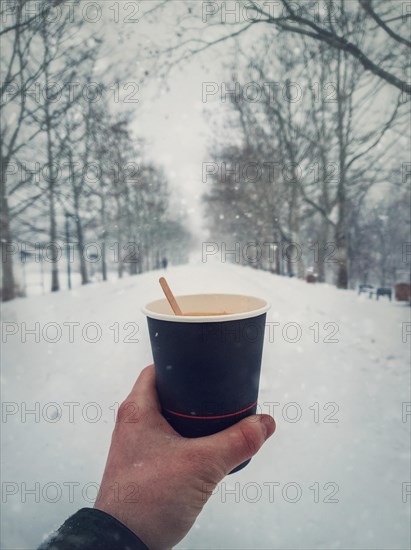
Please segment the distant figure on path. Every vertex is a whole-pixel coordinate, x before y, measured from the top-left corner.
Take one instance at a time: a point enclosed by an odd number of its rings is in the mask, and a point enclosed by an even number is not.
[[[164,270],[166,270],[168,265],[168,261],[166,257],[163,257],[162,262],[162,266]]]

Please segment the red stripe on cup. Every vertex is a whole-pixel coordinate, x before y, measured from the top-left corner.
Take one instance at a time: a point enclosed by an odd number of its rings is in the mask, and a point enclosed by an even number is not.
[[[256,405],[257,401],[245,408],[235,412],[222,415],[199,416],[197,415],[189,415],[182,413],[181,413],[167,409],[163,409],[167,412],[180,417],[194,419],[219,419],[238,415],[250,409]]]

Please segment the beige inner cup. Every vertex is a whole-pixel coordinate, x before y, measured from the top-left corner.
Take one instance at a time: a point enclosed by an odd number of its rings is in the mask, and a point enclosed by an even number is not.
[[[179,317],[175,315],[166,299],[162,299],[151,302],[143,308],[143,313],[151,318],[180,322],[220,322],[245,318],[254,317],[266,312],[270,307],[269,303],[263,299],[251,296],[228,294],[198,294],[196,295],[190,295],[176,296],[176,299],[184,315]],[[187,316],[186,313],[194,313],[196,314]]]

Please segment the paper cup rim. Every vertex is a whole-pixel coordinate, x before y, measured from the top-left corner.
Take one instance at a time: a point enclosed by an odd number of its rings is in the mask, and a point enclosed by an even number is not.
[[[155,312],[150,310],[149,307],[158,302],[167,302],[166,298],[154,300],[150,302],[140,309],[145,316],[152,319],[174,322],[193,323],[199,323],[224,322],[251,318],[259,316],[265,313],[271,308],[271,304],[265,299],[258,296],[226,293],[200,293],[198,294],[189,294],[176,296],[177,303],[179,298],[185,298],[197,296],[201,297],[216,296],[226,296],[259,300],[265,303],[261,307],[248,311],[222,315],[185,316],[177,316],[173,314]]]

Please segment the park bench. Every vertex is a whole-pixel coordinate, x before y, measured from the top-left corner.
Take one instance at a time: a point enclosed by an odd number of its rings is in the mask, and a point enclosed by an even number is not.
[[[391,302],[392,298],[392,289],[387,287],[380,287],[376,289],[376,299],[378,300],[380,296],[388,296],[388,297]]]
[[[392,289],[389,287],[379,287],[375,288],[373,285],[365,284],[360,284],[358,290],[358,294],[360,294],[364,292],[367,292],[370,299],[374,297],[375,294],[377,300],[379,300],[380,295],[381,296],[387,296],[391,302],[392,298]]]
[[[374,288],[373,285],[371,285],[363,283],[364,284],[360,284],[358,288],[358,294],[365,292],[371,293],[372,292]],[[370,295],[369,297],[371,297]]]

